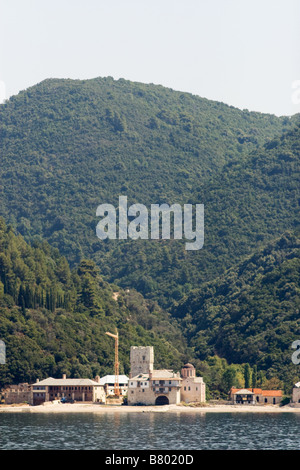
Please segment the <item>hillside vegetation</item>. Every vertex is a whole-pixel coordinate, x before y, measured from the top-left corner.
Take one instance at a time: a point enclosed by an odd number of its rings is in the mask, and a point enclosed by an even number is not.
[[[129,351],[131,345],[153,345],[155,349],[155,361],[158,366],[180,368],[186,352],[185,340],[176,326],[176,322],[170,322],[168,314],[164,312],[152,301],[145,301],[139,293],[132,291],[126,292],[103,281],[94,262],[83,259],[78,266],[71,271],[65,258],[45,242],[30,246],[0,219],[0,338],[5,341],[7,361],[0,369],[0,386],[6,383],[17,383],[21,381],[35,381],[36,377],[59,376],[64,373],[74,377],[92,377],[114,372],[114,344],[112,339],[105,335],[106,331],[114,332],[117,327],[120,337],[120,373],[129,373]]]
[[[239,268],[231,270],[220,279],[206,285],[183,300],[172,318],[153,301],[144,299],[137,291],[126,291],[104,281],[93,261],[83,260],[71,270],[65,258],[46,242],[29,245],[0,219],[0,338],[6,343],[6,364],[0,367],[0,387],[10,383],[31,382],[49,376],[60,377],[64,373],[71,377],[92,377],[114,373],[114,343],[104,332],[118,330],[120,337],[120,373],[129,374],[129,351],[131,345],[153,345],[155,352],[155,366],[179,371],[185,362],[192,361],[207,384],[207,398],[227,397],[231,386],[246,386],[246,372],[252,386],[283,388],[289,394],[298,374],[291,362],[289,347],[300,332],[299,317],[299,243],[294,235],[288,233],[275,244],[245,261]]]
[[[64,254],[72,266],[85,257],[95,260],[104,278],[125,287],[135,288],[168,308],[185,293],[204,279],[213,277],[246,254],[260,242],[278,235],[286,228],[293,228],[296,184],[295,160],[299,155],[299,129],[288,138],[281,136],[293,129],[297,119],[239,110],[228,105],[154,85],[146,85],[108,77],[91,80],[47,80],[18,94],[0,107],[0,214],[28,240],[45,239]],[[139,242],[101,241],[96,237],[95,228],[99,220],[96,216],[96,208],[102,203],[118,204],[118,195],[127,195],[129,204],[136,202],[147,205],[155,203],[205,203],[205,247],[197,253],[187,253],[181,241],[169,242],[153,241]]]
[[[204,227],[204,247],[198,251],[186,251],[182,240],[150,241],[146,240],[122,242],[118,242],[116,248],[108,253],[103,271],[108,274],[108,279],[122,285],[135,285],[144,295],[158,299],[161,305],[172,310],[180,298],[194,288],[209,280],[213,280],[227,269],[280,235],[286,230],[295,230],[299,225],[299,181],[300,127],[296,126],[293,130],[271,141],[240,160],[226,164],[221,171],[201,185],[197,185],[188,200],[195,205],[198,201],[204,204],[205,220]]]
[[[113,371],[113,344],[104,331],[118,328],[121,338],[121,370],[128,373],[130,344],[154,345],[157,366],[179,369],[185,360],[193,362],[208,384],[209,393],[225,395],[232,384],[245,386],[245,370],[250,371],[255,383],[289,389],[299,370],[290,361],[290,346],[299,333],[299,171],[300,135],[299,114],[290,118],[240,110],[227,105],[155,85],[147,85],[109,77],[90,80],[47,80],[18,94],[0,106],[0,231],[0,337],[7,342],[9,362],[0,372],[2,381],[34,380],[37,372],[42,376],[51,375],[92,376]],[[185,240],[99,240],[96,235],[96,208],[104,202],[117,207],[120,194],[128,197],[128,205],[139,202],[149,208],[151,204],[204,204],[204,247],[197,251],[186,251]]]
[[[292,350],[291,343],[300,337],[299,311],[300,311],[299,280],[300,275],[299,240],[296,234],[287,232],[277,240],[258,251],[211,282],[205,283],[182,300],[178,306],[175,316],[182,319],[181,323],[184,328],[189,345],[194,347],[197,356],[201,359],[206,359],[215,354],[225,358],[230,363],[248,363],[252,366],[256,365],[260,369],[279,375],[281,379],[287,380],[291,374],[296,373],[297,369],[291,360]]]

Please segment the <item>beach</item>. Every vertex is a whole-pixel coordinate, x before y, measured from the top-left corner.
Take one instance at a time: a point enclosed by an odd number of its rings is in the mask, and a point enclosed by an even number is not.
[[[300,407],[295,407],[288,405],[283,406],[275,405],[250,405],[212,404],[214,405],[207,404],[199,406],[174,405],[154,406],[134,406],[112,405],[104,405],[89,403],[49,403],[35,406],[26,404],[16,405],[0,405],[0,413],[20,412],[35,413],[94,413],[98,414],[105,413],[195,413],[246,413],[300,413]]]

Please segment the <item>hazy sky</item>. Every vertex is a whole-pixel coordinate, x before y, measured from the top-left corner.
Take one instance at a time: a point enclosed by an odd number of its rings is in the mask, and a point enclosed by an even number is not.
[[[230,104],[239,108],[284,115],[290,115],[300,111],[300,0],[85,0],[0,0],[0,100],[7,97],[50,77],[82,79],[109,76],[147,83],[159,84]]]

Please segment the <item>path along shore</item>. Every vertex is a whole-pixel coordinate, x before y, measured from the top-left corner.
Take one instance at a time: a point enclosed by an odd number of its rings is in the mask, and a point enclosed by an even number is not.
[[[213,405],[207,404],[199,406],[174,405],[156,406],[133,406],[111,405],[104,405],[88,403],[76,403],[72,404],[52,403],[36,406],[32,406],[27,404],[21,405],[0,405],[0,413],[20,412],[39,413],[101,413],[160,413],[170,412],[179,413],[191,413],[195,414],[200,413],[226,413],[230,412],[237,413],[243,412],[250,413],[300,413],[300,407],[295,407],[288,405],[283,406],[275,405],[238,405],[224,404],[220,405],[216,404]]]

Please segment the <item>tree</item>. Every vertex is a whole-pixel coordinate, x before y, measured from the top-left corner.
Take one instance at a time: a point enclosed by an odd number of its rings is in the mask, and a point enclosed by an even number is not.
[[[233,386],[235,385],[236,379],[236,370],[232,367],[228,367],[226,371],[223,373],[222,380],[222,387],[224,390],[224,391],[228,393]]]
[[[252,371],[252,387],[255,388],[256,388],[257,384],[257,367],[258,366],[254,365]]]
[[[244,372],[245,388],[249,388],[250,387],[251,379],[251,371],[250,366],[247,362],[244,367]]]

